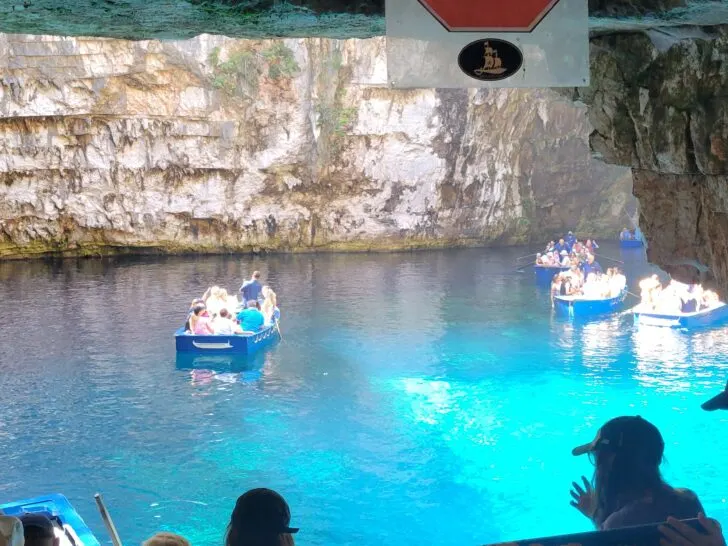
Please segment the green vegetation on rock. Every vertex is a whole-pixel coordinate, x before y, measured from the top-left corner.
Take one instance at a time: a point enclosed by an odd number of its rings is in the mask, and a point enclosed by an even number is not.
[[[282,42],[279,41],[262,52],[262,56],[268,63],[268,75],[271,79],[276,80],[286,77],[293,77],[301,70],[294,56],[293,51]]]
[[[216,47],[210,55],[209,61],[213,68],[212,86],[219,89],[231,96],[244,96],[250,98],[257,94],[259,86],[259,78],[262,72],[262,68],[256,53],[243,45],[230,52],[226,61],[220,62],[220,49]]]

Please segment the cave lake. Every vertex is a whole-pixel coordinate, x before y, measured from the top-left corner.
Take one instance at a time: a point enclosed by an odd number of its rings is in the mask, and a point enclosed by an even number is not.
[[[124,541],[137,544],[158,530],[180,532],[196,546],[220,545],[236,497],[250,487],[270,486],[289,500],[300,544],[465,545],[589,530],[590,524],[569,505],[570,482],[592,472],[588,459],[571,457],[571,448],[590,440],[604,420],[622,414],[639,414],[660,426],[666,442],[665,476],[671,484],[696,490],[710,516],[728,520],[721,460],[713,455],[728,450],[728,417],[701,411],[700,403],[723,388],[728,374],[728,329],[714,328],[692,333],[635,327],[628,313],[579,324],[553,316],[547,291],[536,286],[532,271],[516,272],[513,260],[531,249],[472,249],[396,254],[185,257],[16,262],[0,263],[0,296],[7,306],[3,323],[0,377],[4,405],[0,422],[0,451],[5,456],[0,494],[7,501],[52,492],[64,493],[104,543],[109,543],[92,498],[101,491]],[[177,358],[172,334],[184,321],[189,301],[215,283],[234,291],[255,268],[280,296],[283,341],[254,359]],[[623,260],[633,292],[640,276],[653,271],[640,252],[625,253],[604,244],[600,254]],[[192,374],[192,368],[214,372]]]

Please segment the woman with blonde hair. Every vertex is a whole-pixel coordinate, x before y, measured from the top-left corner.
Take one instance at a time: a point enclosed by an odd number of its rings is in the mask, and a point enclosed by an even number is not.
[[[262,290],[262,294],[264,297],[264,301],[261,307],[261,311],[264,315],[266,324],[273,324],[280,319],[280,311],[277,306],[277,297],[275,292],[268,286],[264,286]]]
[[[185,538],[177,534],[166,532],[159,532],[143,542],[142,546],[191,546],[190,542]]]

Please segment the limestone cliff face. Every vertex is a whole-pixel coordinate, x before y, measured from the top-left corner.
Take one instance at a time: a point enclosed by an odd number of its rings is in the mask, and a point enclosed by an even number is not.
[[[382,249],[537,241],[573,227],[600,237],[612,237],[623,224],[631,181],[625,170],[606,166],[589,158],[587,136],[590,130],[585,110],[551,92],[520,90],[392,90],[381,85],[386,79],[383,39],[356,40],[302,39],[243,41],[205,35],[186,41],[167,42],[0,35],[0,257],[19,257],[43,253],[90,254],[112,250],[215,251]]]
[[[683,280],[714,277],[722,288],[728,289],[728,26],[678,28],[600,36],[592,39],[592,86],[578,91],[577,96],[589,105],[590,117],[594,127],[590,138],[592,149],[608,162],[632,167],[634,171],[634,192],[640,203],[640,223],[649,243],[648,258]]]

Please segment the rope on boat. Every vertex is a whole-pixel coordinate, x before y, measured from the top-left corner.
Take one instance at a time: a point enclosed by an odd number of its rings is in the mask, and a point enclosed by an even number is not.
[[[612,258],[602,255],[594,253],[593,255],[596,257],[597,257],[612,261],[613,262],[618,263],[623,265],[624,263],[623,261]]]

